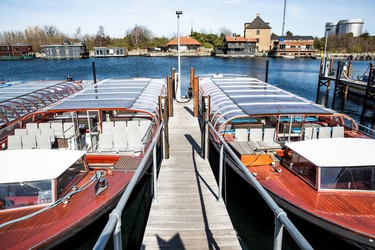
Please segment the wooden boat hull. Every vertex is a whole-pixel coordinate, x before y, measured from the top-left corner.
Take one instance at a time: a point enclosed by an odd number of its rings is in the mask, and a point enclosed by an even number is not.
[[[16,223],[0,228],[0,241],[2,245],[2,249],[19,249],[50,248],[56,246],[79,232],[91,224],[114,208],[133,175],[134,171],[125,171],[121,170],[109,171],[106,169],[108,174],[104,177],[108,180],[108,189],[96,197],[95,192],[95,184],[79,193],[72,196],[70,202],[66,205],[62,203],[54,208],[21,222]],[[17,214],[10,214],[3,213],[0,217],[0,223],[13,219],[31,212],[21,209]],[[83,183],[89,181],[97,169],[91,171],[79,182],[78,187]],[[136,161],[132,160],[134,164],[139,164],[141,157]],[[94,163],[99,161],[97,157],[91,159]],[[99,160],[103,163],[103,158]],[[129,167],[134,169],[134,165]]]
[[[307,209],[302,199],[298,198],[308,192],[306,186],[291,182],[290,185],[304,187],[297,191],[301,194],[291,194],[282,190],[286,187],[284,185],[271,180],[277,180],[271,166],[267,166],[269,171],[270,172],[263,175],[257,170],[250,170],[257,173],[257,179],[260,183],[268,192],[278,205],[306,221],[326,230],[327,231],[347,241],[351,244],[364,249],[371,249],[375,248],[375,235],[366,234],[355,230],[355,229],[339,225],[334,222],[334,219],[346,216],[353,216],[354,222],[358,219],[358,223],[369,223],[368,228],[373,229],[375,225],[373,225],[374,212],[369,207],[369,213],[364,215],[362,214],[357,216],[362,218],[355,218],[355,214],[350,215],[340,214],[335,214],[334,216],[324,215],[324,211],[318,211],[320,214]],[[211,137],[209,148],[209,158],[212,168],[218,168],[218,161],[220,158],[220,148],[217,143],[213,142]],[[251,184],[237,165],[229,156],[225,156],[225,163],[231,167],[231,169],[247,183]],[[324,203],[328,203],[331,194],[317,194],[318,198],[315,205],[319,209],[319,202],[321,207]],[[282,168],[282,174],[293,175],[291,172],[286,169]],[[298,199],[300,203],[293,203],[293,199],[289,199],[294,197],[294,201]],[[367,199],[371,200],[371,196],[369,194]],[[371,218],[373,220],[366,220],[366,217]],[[332,204],[327,204],[327,206],[335,206]],[[302,181],[298,177],[296,181]],[[284,197],[287,193],[290,197]]]

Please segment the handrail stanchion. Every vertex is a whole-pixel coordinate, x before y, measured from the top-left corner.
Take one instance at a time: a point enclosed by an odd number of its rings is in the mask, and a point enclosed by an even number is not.
[[[113,239],[114,249],[117,250],[121,250],[122,248],[122,242],[121,225],[121,216],[119,218],[117,213],[114,215],[118,217],[117,220],[116,226],[113,235]],[[121,212],[119,213],[121,214]],[[112,216],[114,216],[113,214]]]
[[[155,202],[158,202],[157,193],[157,158],[156,145],[153,149],[153,186],[154,190],[153,199]]]
[[[222,190],[223,174],[224,157],[224,146],[222,143],[220,149],[220,154],[219,177],[219,184],[218,197],[218,201],[221,201],[222,199]]]
[[[282,248],[283,229],[284,226],[283,225],[279,220],[277,216],[275,216],[275,222],[274,220],[275,225],[274,238],[274,242],[273,249],[276,250],[281,250]]]

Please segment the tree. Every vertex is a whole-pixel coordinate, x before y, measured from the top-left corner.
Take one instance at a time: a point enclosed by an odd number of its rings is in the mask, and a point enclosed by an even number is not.
[[[286,36],[293,36],[293,33],[291,31],[287,31],[286,34]]]
[[[232,30],[228,29],[230,28],[221,27],[219,30],[219,36],[222,37],[231,36],[233,34]]]
[[[75,36],[74,34],[75,38],[76,39],[79,41],[81,40],[81,27],[78,27],[75,32]]]
[[[127,37],[129,41],[131,46],[138,49],[143,48],[145,48],[149,40],[151,40],[153,37],[151,30],[149,30],[146,26],[136,25],[135,25],[133,29],[129,29],[127,32]]]
[[[104,28],[103,26],[99,25],[98,31],[97,31],[95,39],[94,44],[96,44],[100,47],[107,46],[105,45],[107,44],[103,45],[105,37],[105,33]]]

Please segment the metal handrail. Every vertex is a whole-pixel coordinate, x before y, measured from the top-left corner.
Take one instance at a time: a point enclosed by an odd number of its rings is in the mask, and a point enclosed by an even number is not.
[[[276,203],[267,192],[250,172],[244,165],[225,141],[214,128],[211,123],[207,122],[208,126],[214,133],[221,143],[220,157],[220,161],[219,192],[218,197],[221,197],[222,177],[222,171],[224,148],[226,149],[226,153],[229,154],[243,172],[247,179],[258,192],[273,212],[275,216],[275,232],[274,245],[273,249],[281,249],[282,243],[282,231],[284,226],[295,241],[301,249],[313,249],[309,243],[294,225],[289,219],[286,214]]]
[[[162,121],[151,143],[138,167],[130,181],[128,185],[120,199],[117,205],[112,211],[109,216],[108,222],[102,232],[93,248],[95,250],[100,250],[104,249],[112,233],[113,233],[114,249],[122,249],[121,230],[121,219],[122,213],[133,190],[146,166],[146,164],[152,152],[154,161],[153,166],[154,175],[155,175],[156,165],[155,167],[156,161],[155,162],[156,154],[156,145],[158,140],[160,136],[161,131],[164,125],[164,121]],[[153,185],[156,186],[156,184]]]

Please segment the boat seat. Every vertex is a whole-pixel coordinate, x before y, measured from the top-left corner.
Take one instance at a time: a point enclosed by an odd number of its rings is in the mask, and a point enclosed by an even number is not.
[[[129,133],[127,137],[128,139],[128,146],[127,151],[133,151],[136,153],[138,153],[143,152],[144,148],[144,146],[142,142],[142,136],[140,132],[136,132],[134,133]]]
[[[320,127],[319,130],[318,136],[319,136],[318,138],[320,139],[331,138],[331,127]]]
[[[126,131],[127,133],[130,132],[137,132],[138,130],[139,125],[139,121],[137,120],[129,120],[131,121],[127,121]]]
[[[40,133],[41,135],[45,135],[49,136],[51,144],[52,142],[52,145],[55,141],[55,134],[53,129],[51,128],[48,129],[48,128],[44,129],[40,129]]]
[[[98,151],[111,151],[113,147],[113,141],[112,134],[99,134]]]
[[[15,131],[14,135],[18,136],[27,135],[27,129],[15,129]]]
[[[7,144],[8,149],[12,150],[21,149],[22,149],[22,139],[20,135],[10,135],[12,136],[8,136],[8,146]]]
[[[263,141],[257,141],[258,145],[259,145],[259,149],[280,149],[281,147],[281,145],[274,140],[276,133],[276,129],[274,128],[265,128],[264,131]]]
[[[36,140],[36,136],[34,135],[24,135],[26,136],[22,136],[22,148],[25,149],[33,149],[37,148]]]
[[[36,123],[26,123],[26,129],[38,129],[38,124]]]
[[[113,128],[114,128],[114,123],[111,121],[106,121],[102,122],[102,133],[111,133]]]
[[[248,129],[246,128],[236,128],[235,131],[235,137],[236,141],[247,141],[249,140],[249,136]]]
[[[114,134],[113,137],[113,149],[116,151],[127,151],[128,147],[128,143],[127,136],[125,133],[121,133],[117,134]]]
[[[54,122],[52,123],[51,124],[51,128],[53,129],[55,137],[58,138],[63,138],[63,127],[62,122]]]
[[[52,146],[50,136],[48,135],[38,135],[40,136],[36,136],[36,140],[37,148],[42,149],[51,149]]]
[[[114,127],[121,127],[125,128],[126,126],[126,121],[115,121],[115,123]]]
[[[25,129],[27,130],[27,135],[33,135],[35,136],[40,135],[40,129],[36,128],[37,129],[33,128],[29,128]]]
[[[250,132],[249,139],[250,137],[250,141],[261,141],[263,140],[262,136],[263,138],[263,132],[261,128],[251,128],[249,132]]]
[[[317,139],[317,128],[315,127],[306,127],[305,130],[304,140],[308,140]]]
[[[344,127],[342,126],[335,126],[337,127],[332,127],[332,138],[344,138]]]
[[[138,130],[142,135],[142,141],[145,140],[147,140],[149,132],[151,131],[151,127],[152,123],[150,120],[140,120],[139,122],[139,126]]]
[[[43,130],[48,129],[52,128],[51,127],[51,123],[39,123],[38,127],[39,125],[39,129],[42,129],[40,130],[44,129]]]

